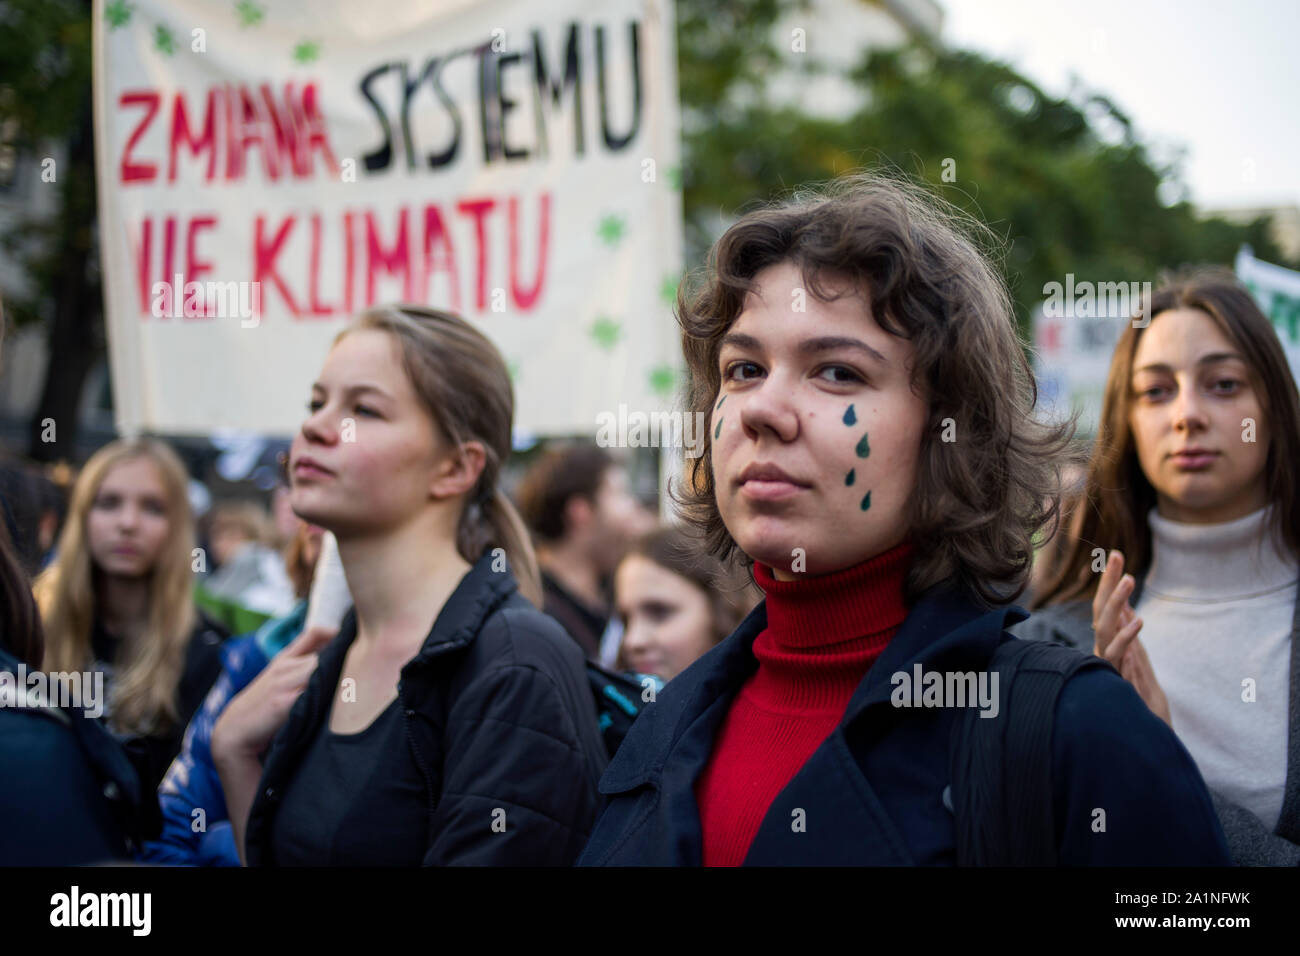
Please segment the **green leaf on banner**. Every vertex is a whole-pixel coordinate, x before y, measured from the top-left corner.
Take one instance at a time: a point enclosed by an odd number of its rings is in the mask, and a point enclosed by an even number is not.
[[[600,316],[593,323],[590,329],[590,335],[599,347],[609,350],[614,347],[621,334],[621,324],[607,316]]]
[[[155,26],[154,41],[154,45],[157,50],[165,55],[171,56],[175,51],[175,40],[173,35],[169,29],[162,25]]]
[[[239,0],[235,6],[241,22],[242,27],[254,26],[262,21],[265,11],[252,0]]]
[[[676,381],[676,373],[672,367],[667,365],[660,365],[651,369],[649,375],[649,385],[652,391],[663,397],[667,397],[671,395],[674,389]]]
[[[314,41],[309,41],[305,40],[300,42],[295,46],[293,56],[296,61],[303,64],[309,63],[318,59],[320,54],[319,44]]]
[[[609,246],[614,246],[624,237],[626,226],[623,218],[615,214],[609,214],[602,218],[597,230],[599,238]]]
[[[129,4],[124,0],[113,0],[107,3],[104,10],[105,18],[109,23],[112,30],[125,25],[129,20],[132,12]]]
[[[661,299],[670,307],[674,305],[676,301],[679,283],[679,277],[672,275],[666,276],[661,284],[660,291]]]

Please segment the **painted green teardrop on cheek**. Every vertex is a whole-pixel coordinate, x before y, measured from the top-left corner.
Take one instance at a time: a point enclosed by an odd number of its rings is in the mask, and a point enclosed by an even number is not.
[[[869,509],[871,504],[871,493],[869,490],[861,502],[860,509],[864,511]]]
[[[856,417],[853,404],[851,404],[847,409],[843,417],[843,423],[847,426],[853,426],[856,422]]]
[[[869,456],[870,451],[868,438],[868,434],[864,433],[857,445],[855,450],[858,457],[865,458]]]
[[[720,418],[715,429],[715,440],[719,437],[723,421],[724,419]]]
[[[720,409],[727,396],[724,395],[719,401],[715,407],[715,410]]]
[[[855,469],[851,469],[847,474],[845,478],[845,482],[846,486],[853,486],[855,479]]]

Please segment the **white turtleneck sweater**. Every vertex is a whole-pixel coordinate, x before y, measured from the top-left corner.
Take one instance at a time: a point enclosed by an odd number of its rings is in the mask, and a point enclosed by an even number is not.
[[[1277,553],[1270,535],[1272,508],[1264,508],[1240,519],[1220,524],[1184,524],[1160,517],[1153,508],[1148,517],[1153,541],[1153,559],[1136,612],[1144,621],[1139,637],[1148,652],[1155,676],[1168,698],[1173,728],[1199,767],[1209,789],[1255,814],[1271,830],[1277,825],[1283,801],[1287,758],[1291,629],[1297,593],[1297,563],[1294,555]]]

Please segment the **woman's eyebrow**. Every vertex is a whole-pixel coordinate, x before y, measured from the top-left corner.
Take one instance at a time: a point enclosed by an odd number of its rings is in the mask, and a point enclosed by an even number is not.
[[[719,342],[719,352],[729,345],[742,350],[761,351],[761,344],[757,338],[743,333],[729,332]]]
[[[872,359],[881,365],[888,366],[888,361],[882,353],[860,340],[845,336],[825,336],[806,340],[800,343],[799,350],[806,354],[814,354],[847,348],[865,352]]]
[[[847,348],[864,352],[874,361],[884,366],[888,366],[889,362],[882,353],[858,339],[846,336],[825,336],[805,340],[799,344],[799,352],[806,354],[815,354]],[[719,351],[728,345],[744,350],[762,351],[761,343],[755,337],[742,333],[727,333],[720,342]]]
[[[341,390],[344,395],[350,395],[354,396],[365,393],[371,393],[385,399],[392,399],[391,395],[383,389],[376,385],[365,383],[361,383],[344,387]],[[313,391],[328,392],[328,389],[319,383],[313,383],[311,387]]]
[[[1236,361],[1245,362],[1244,357],[1238,353],[1224,352],[1206,354],[1197,360],[1196,365],[1201,366],[1211,365],[1223,361]],[[1173,372],[1173,367],[1167,363],[1150,363],[1135,369],[1134,373],[1147,371],[1158,372]]]

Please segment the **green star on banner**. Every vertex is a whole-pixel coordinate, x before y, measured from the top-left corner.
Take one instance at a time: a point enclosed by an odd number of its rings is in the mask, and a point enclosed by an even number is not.
[[[318,59],[320,53],[319,44],[313,41],[304,40],[295,46],[293,56],[296,61],[304,64],[312,62]]]
[[[667,365],[660,365],[651,369],[649,373],[649,385],[651,390],[662,397],[670,396],[675,386],[676,374],[673,368]]]
[[[614,347],[621,333],[620,324],[608,316],[600,316],[593,323],[590,329],[590,335],[599,347],[608,350]]]
[[[154,35],[154,45],[157,50],[165,55],[171,56],[175,51],[175,40],[173,35],[169,29],[162,25],[156,25]]]
[[[517,382],[519,375],[519,363],[516,361],[509,361],[507,364],[508,375],[512,382],[512,383]]]
[[[682,188],[682,172],[680,166],[675,166],[668,168],[665,172],[665,180],[672,189],[679,190]]]
[[[129,21],[131,14],[131,8],[125,0],[113,0],[107,3],[104,10],[105,18],[109,23],[112,30],[124,25]]]
[[[610,214],[601,219],[597,232],[602,241],[611,246],[616,245],[623,237],[626,228],[623,218],[615,214]]]
[[[240,0],[234,6],[239,16],[242,27],[254,26],[264,18],[264,10],[251,0]]]

